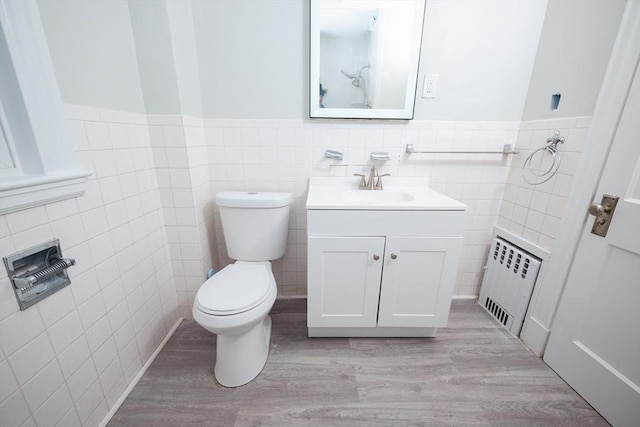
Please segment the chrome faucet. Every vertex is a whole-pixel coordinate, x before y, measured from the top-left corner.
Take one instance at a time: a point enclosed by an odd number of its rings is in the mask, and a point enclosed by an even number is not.
[[[368,190],[375,190],[374,181],[378,174],[377,170],[375,166],[372,166],[370,170],[369,177],[369,179],[367,187]]]
[[[390,176],[390,174],[379,175],[377,170],[375,166],[372,166],[369,173],[369,179],[367,180],[364,174],[354,174],[354,176],[358,176],[361,178],[359,186],[359,189],[364,190],[370,190],[374,191],[383,189],[382,182],[382,177],[386,176]]]

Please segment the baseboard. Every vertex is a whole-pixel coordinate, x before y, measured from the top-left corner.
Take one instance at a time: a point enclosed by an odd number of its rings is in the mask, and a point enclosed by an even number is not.
[[[541,324],[538,320],[531,316],[527,320],[524,328],[520,337],[520,338],[528,349],[539,357],[543,356],[549,338],[550,330]]]
[[[103,420],[99,425],[99,427],[105,427],[116,413],[122,404],[134,388],[150,366],[157,356],[174,333],[183,320],[183,318],[179,318],[156,349],[151,356],[121,395],[120,397],[109,411]]]
[[[422,327],[308,327],[308,337],[342,337],[346,338],[361,337],[379,337],[383,338],[396,337],[424,337],[431,338],[436,337],[438,328]]]
[[[305,300],[308,298],[305,296],[281,296],[283,297],[277,296],[277,300],[291,301],[300,300]],[[478,295],[455,295],[451,297],[453,298],[451,299],[473,300],[477,300],[478,299]]]
[[[455,295],[451,298],[454,300],[476,300],[478,299],[478,295]]]

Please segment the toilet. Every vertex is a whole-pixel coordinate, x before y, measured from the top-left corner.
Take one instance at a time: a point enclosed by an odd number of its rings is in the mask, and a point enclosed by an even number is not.
[[[196,295],[192,312],[194,320],[205,329],[217,335],[217,349],[214,373],[218,382],[225,387],[237,387],[252,381],[262,370],[268,357],[271,331],[271,319],[268,315],[276,299],[277,289],[270,262],[283,256],[286,248],[290,207],[292,197],[291,193],[257,192],[229,192],[216,193],[216,202],[219,210],[228,256],[236,261],[208,279],[199,289]]]

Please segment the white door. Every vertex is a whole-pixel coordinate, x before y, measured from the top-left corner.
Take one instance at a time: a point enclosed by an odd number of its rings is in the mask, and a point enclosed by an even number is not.
[[[376,323],[385,237],[308,237],[308,327],[375,327]]]
[[[457,264],[462,243],[462,237],[411,238],[387,237],[378,316],[378,326],[393,327],[445,327],[447,322],[457,269]]]
[[[552,328],[544,360],[607,420],[615,426],[640,426],[640,82],[637,67],[635,75],[598,188],[594,202],[599,202],[604,193],[620,197],[607,234],[604,238],[590,233],[594,217],[590,218],[582,234]]]

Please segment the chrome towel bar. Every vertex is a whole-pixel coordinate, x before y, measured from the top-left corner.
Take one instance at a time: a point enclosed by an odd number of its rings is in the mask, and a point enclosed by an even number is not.
[[[419,150],[414,148],[413,144],[406,144],[406,153],[411,154],[500,154],[504,155],[509,154],[516,154],[520,153],[512,148],[511,144],[505,144],[502,150],[481,150],[461,149],[457,150],[451,149],[431,149]]]

